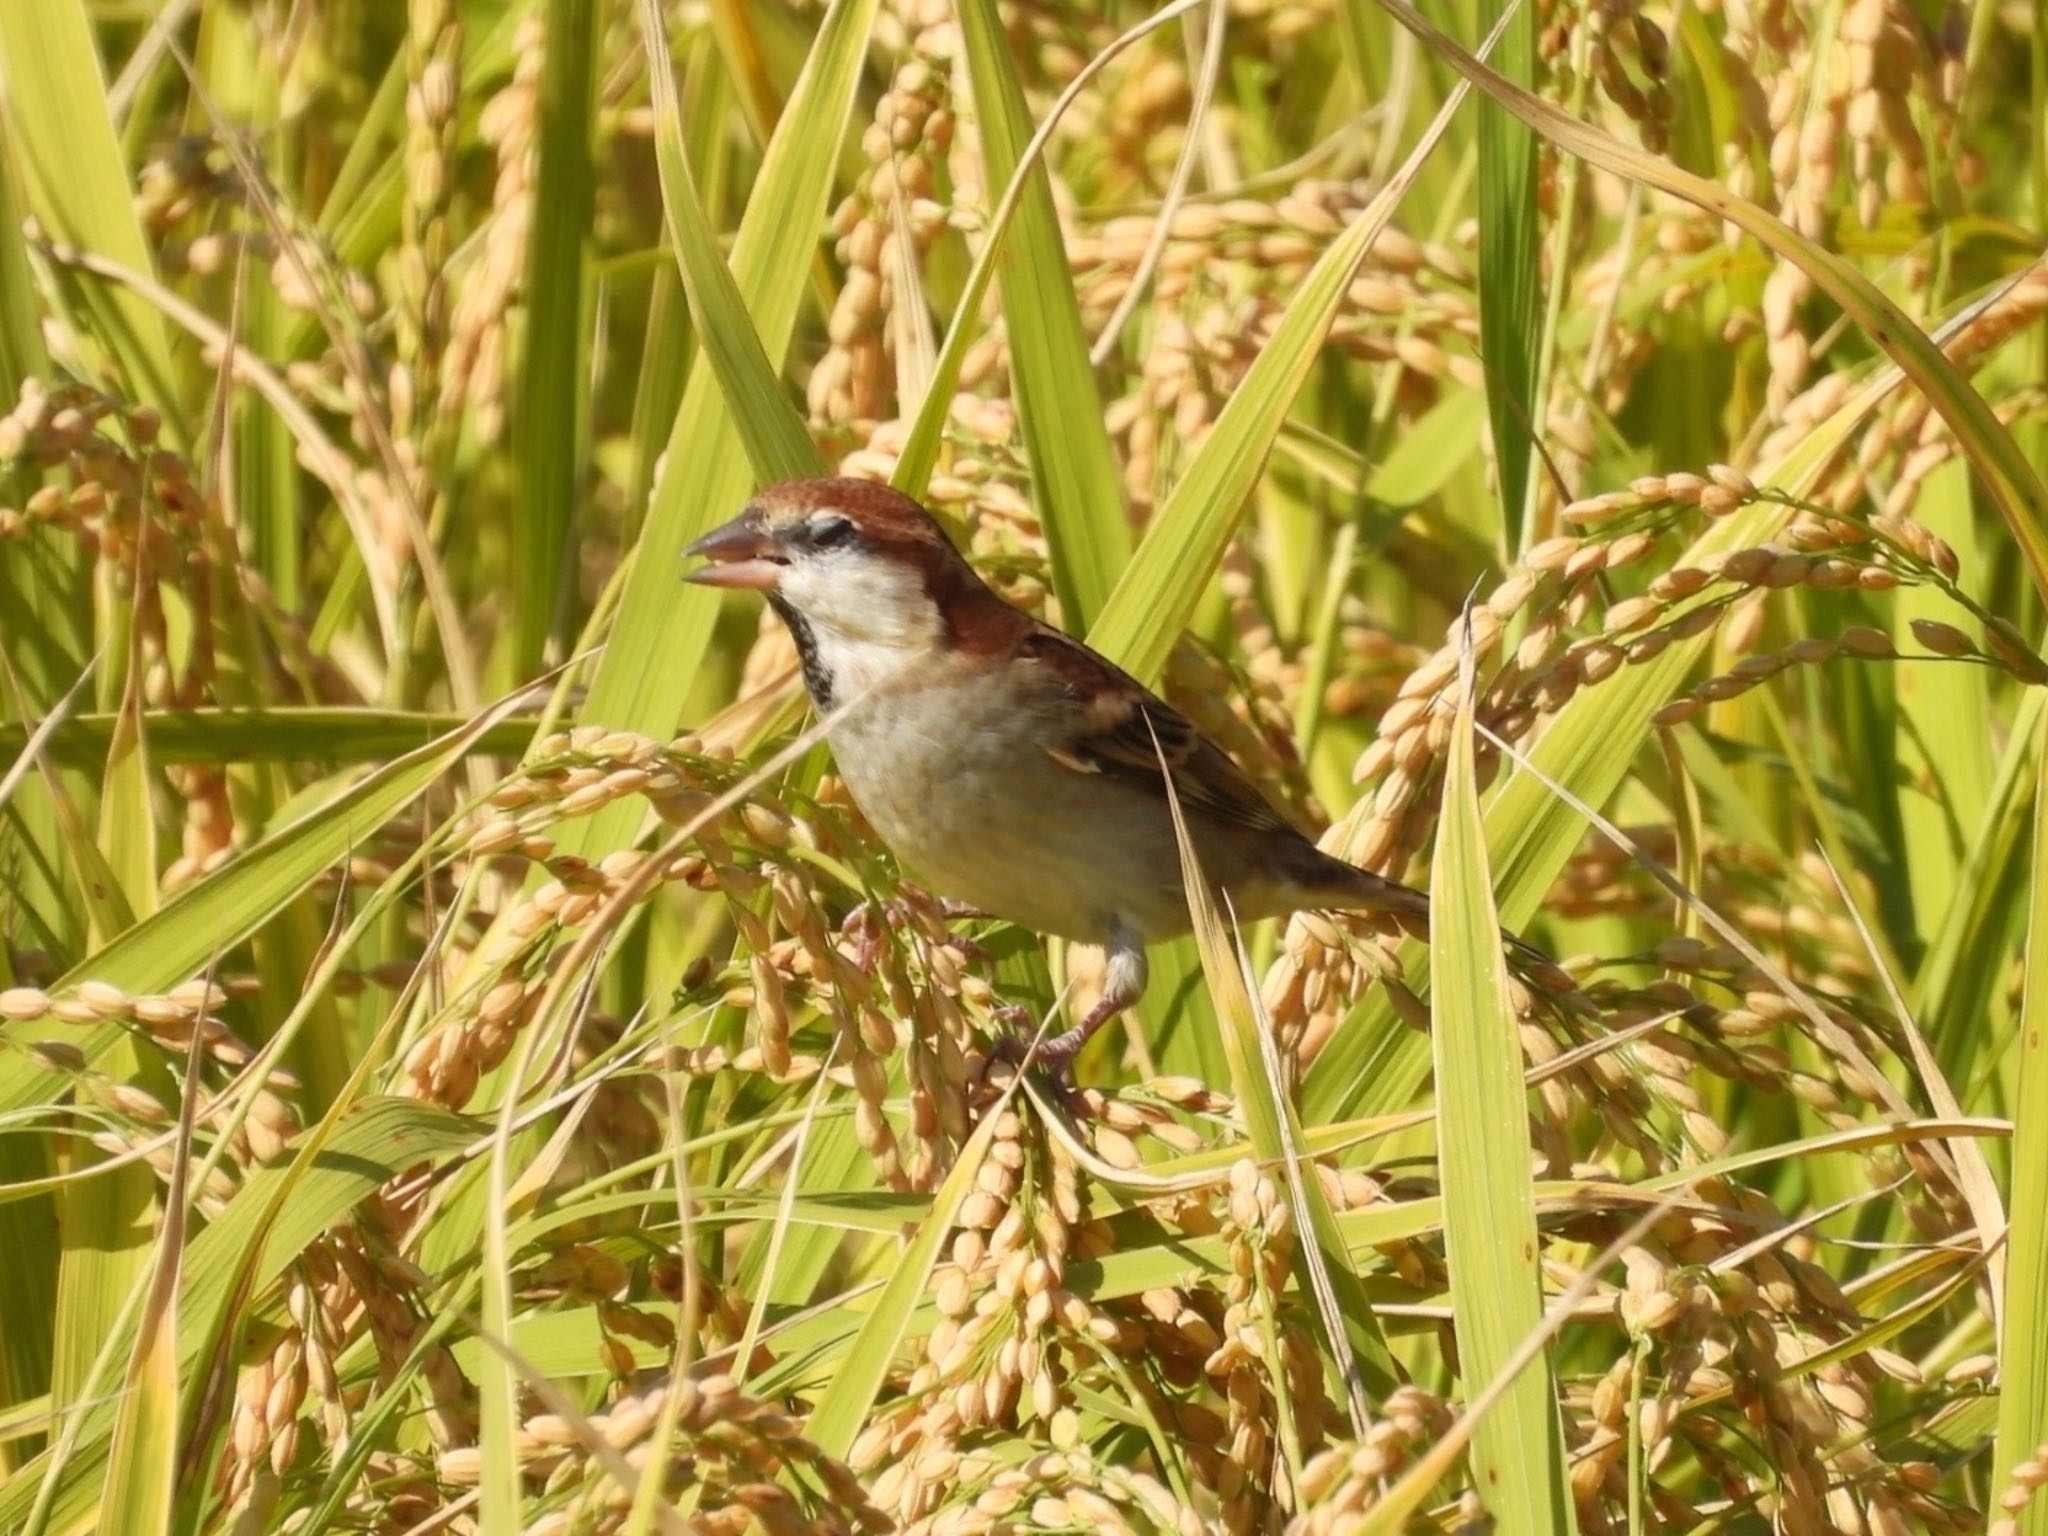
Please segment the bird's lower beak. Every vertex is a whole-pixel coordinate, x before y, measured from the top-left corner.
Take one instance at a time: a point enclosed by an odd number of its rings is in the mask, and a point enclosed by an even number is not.
[[[773,590],[778,586],[785,563],[776,540],[762,529],[752,513],[739,516],[696,541],[684,552],[686,556],[702,558],[707,563],[685,574],[686,581],[711,587]]]

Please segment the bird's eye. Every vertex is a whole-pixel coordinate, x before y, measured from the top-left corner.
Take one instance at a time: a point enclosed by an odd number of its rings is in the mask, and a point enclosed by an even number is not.
[[[852,538],[855,528],[852,520],[838,513],[827,513],[812,519],[808,525],[809,541],[816,548],[829,548],[844,544]]]

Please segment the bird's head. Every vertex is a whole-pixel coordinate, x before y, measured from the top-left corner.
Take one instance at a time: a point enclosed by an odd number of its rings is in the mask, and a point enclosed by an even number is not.
[[[762,590],[786,617],[795,615],[820,636],[861,643],[903,646],[940,644],[947,638],[948,616],[965,592],[982,590],[980,582],[933,517],[910,498],[886,486],[842,477],[787,481],[762,490],[733,519],[695,542],[685,553],[705,561],[685,578],[701,585]]]

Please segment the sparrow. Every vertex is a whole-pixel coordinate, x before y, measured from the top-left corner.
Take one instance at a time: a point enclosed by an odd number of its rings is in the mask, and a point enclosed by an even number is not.
[[[1265,798],[1225,751],[1164,700],[1088,646],[1009,603],[986,585],[923,506],[887,486],[843,477],[776,483],[685,552],[704,561],[685,578],[703,586],[759,590],[791,632],[807,691],[821,716],[847,700],[859,700],[827,733],[838,771],[860,811],[904,866],[937,894],[974,910],[1106,951],[1102,995],[1071,1029],[1040,1044],[1036,1057],[1063,1077],[1088,1039],[1142,996],[1148,979],[1146,948],[1192,928],[1167,788],[1170,781],[1201,869],[1244,921],[1316,908],[1380,913],[1408,931],[1423,932],[1430,906],[1423,892],[1338,860],[1317,847]]]

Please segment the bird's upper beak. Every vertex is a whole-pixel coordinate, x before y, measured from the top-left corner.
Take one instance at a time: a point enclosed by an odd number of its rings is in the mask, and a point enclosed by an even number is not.
[[[765,530],[757,513],[745,512],[696,541],[684,552],[686,556],[702,558],[707,563],[686,573],[686,581],[712,587],[774,590],[787,563],[774,536]]]

